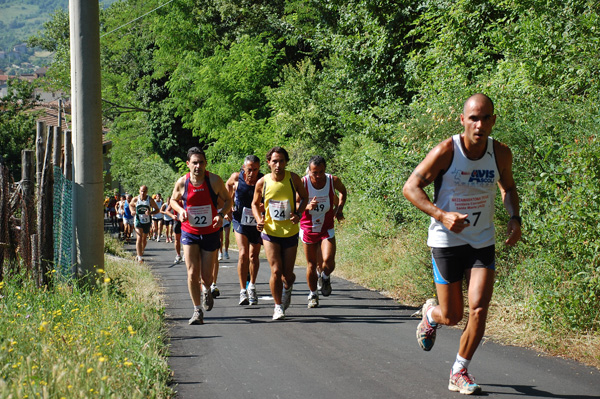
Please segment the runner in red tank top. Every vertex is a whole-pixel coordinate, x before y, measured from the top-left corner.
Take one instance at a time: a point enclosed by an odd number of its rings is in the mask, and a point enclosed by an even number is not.
[[[183,244],[185,262],[188,272],[188,288],[194,307],[194,313],[188,324],[203,324],[202,306],[207,311],[211,311],[214,301],[209,288],[213,281],[212,270],[220,243],[219,230],[223,223],[224,215],[231,210],[231,199],[222,179],[216,175],[205,170],[207,162],[204,152],[195,146],[188,150],[186,163],[190,172],[178,179],[174,188],[170,203],[182,224],[181,244]],[[221,210],[216,210],[217,198],[221,199],[224,205]]]

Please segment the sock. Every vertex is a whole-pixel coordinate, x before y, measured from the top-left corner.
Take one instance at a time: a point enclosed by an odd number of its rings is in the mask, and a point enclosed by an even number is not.
[[[255,289],[255,284],[251,283],[248,284],[248,289]]]
[[[326,280],[330,278],[330,276],[328,275],[326,275],[325,271],[322,271],[322,275],[321,273],[323,279]]]
[[[214,289],[216,287],[216,283],[212,283],[211,285],[211,289]]]
[[[434,307],[432,307],[427,311],[427,315],[426,316],[428,321],[432,328],[437,326],[437,323],[433,320],[432,315],[432,314]]]
[[[201,305],[197,306],[194,306],[194,310],[195,312],[198,311],[198,312],[201,311]]]
[[[283,308],[281,304],[277,305],[276,303],[275,308],[276,309],[281,309],[279,310],[283,311]]]
[[[247,293],[246,289],[241,289],[240,292],[240,294],[245,293]]]
[[[314,295],[318,295],[317,291],[310,291],[310,292],[309,296]]]
[[[464,358],[457,354],[456,360],[455,361],[452,367],[452,374],[456,374],[457,373],[462,369],[467,369],[471,361]]]

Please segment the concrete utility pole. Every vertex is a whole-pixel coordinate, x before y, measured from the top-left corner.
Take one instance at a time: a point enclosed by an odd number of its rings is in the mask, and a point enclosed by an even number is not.
[[[75,274],[89,283],[94,283],[96,279],[96,268],[104,268],[104,244],[102,142],[101,87],[99,22],[99,1],[81,0],[70,0],[69,6],[70,24],[72,125],[74,157],[73,201],[74,251]]]

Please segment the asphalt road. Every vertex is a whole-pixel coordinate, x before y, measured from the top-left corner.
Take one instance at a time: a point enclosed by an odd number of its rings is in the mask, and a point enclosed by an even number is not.
[[[447,390],[449,371],[457,352],[460,330],[449,328],[439,329],[435,346],[431,352],[423,352],[416,343],[415,332],[419,319],[411,316],[416,309],[403,306],[383,295],[334,276],[332,280],[333,292],[330,297],[321,297],[319,308],[307,309],[308,288],[305,279],[305,268],[296,266],[297,280],[285,321],[272,321],[273,305],[268,284],[269,270],[266,260],[262,260],[257,285],[259,306],[238,306],[239,286],[237,279],[237,252],[230,250],[231,259],[221,262],[218,283],[221,293],[212,310],[205,313],[205,325],[188,326],[193,309],[187,290],[185,264],[173,264],[175,255],[172,244],[149,242],[144,259],[152,268],[165,292],[167,320],[170,328],[171,342],[169,363],[173,373],[179,399],[215,398],[282,398],[286,399],[335,398],[450,398],[463,396]],[[548,357],[527,349],[508,347],[486,342],[478,350],[469,369],[483,389],[482,396],[493,398],[546,398],[583,399],[600,398],[600,374],[598,370],[567,360]]]

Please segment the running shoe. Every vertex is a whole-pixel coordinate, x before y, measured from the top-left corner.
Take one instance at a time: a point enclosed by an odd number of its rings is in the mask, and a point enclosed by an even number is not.
[[[175,264],[179,264],[182,260],[182,257],[179,255],[178,254],[175,258]]]
[[[322,280],[322,285],[321,292],[323,296],[328,296],[330,295],[332,291],[331,282],[331,277],[326,279],[324,277]]]
[[[228,251],[225,251],[223,254],[223,258],[228,260],[229,258],[230,260],[230,257],[228,253]]]
[[[246,290],[242,290],[244,291],[240,291],[240,297],[239,304],[240,306],[244,306],[249,305],[249,301],[248,294]]]
[[[276,306],[274,310],[273,319],[274,320],[281,320],[285,319],[285,314],[283,308],[279,306]]]
[[[251,306],[256,305],[258,305],[258,300],[256,290],[256,288],[248,288],[248,295],[249,303]]]
[[[222,253],[219,252],[218,257],[218,259],[219,261],[223,259]]]
[[[422,309],[422,319],[417,328],[416,333],[417,340],[421,348],[426,351],[430,351],[435,343],[437,324],[435,328],[431,326],[427,318],[427,313],[430,308],[437,305],[437,301],[433,298],[427,300]]]
[[[214,299],[210,291],[207,290],[202,292],[203,300],[202,299],[203,308],[207,311],[208,311],[212,310],[214,303]]]
[[[203,324],[203,314],[201,310],[195,310],[191,319],[188,320],[189,325],[199,325]]]
[[[160,242],[160,237],[157,237],[156,240],[156,242]]]
[[[292,285],[287,289],[283,288],[282,297],[282,305],[284,310],[286,310],[289,308],[291,301],[291,297],[293,289],[293,285]]]
[[[211,293],[213,298],[216,298],[221,295],[220,294],[219,288],[215,285],[217,284],[212,284],[211,287]]]
[[[481,387],[477,384],[476,384],[472,375],[468,373],[466,369],[463,368],[457,373],[453,375],[451,370],[450,375],[448,388],[450,391],[457,392],[468,395],[472,394],[481,393]]]
[[[140,263],[144,262],[143,261],[143,258],[142,257],[138,255],[137,257],[136,255],[136,260]]]
[[[322,290],[323,284],[323,279],[321,273],[318,273],[317,288],[318,291]]]
[[[308,297],[308,308],[315,308],[319,306],[319,298],[317,294],[312,294],[311,292]]]

